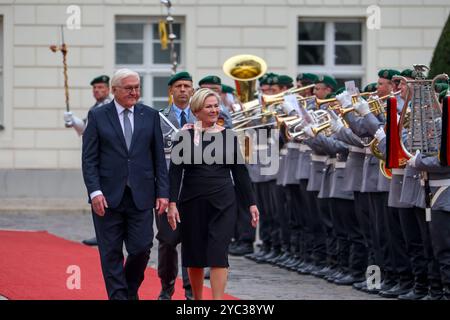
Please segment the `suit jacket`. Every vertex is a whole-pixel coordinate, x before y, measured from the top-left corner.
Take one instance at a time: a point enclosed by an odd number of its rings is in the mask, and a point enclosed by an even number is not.
[[[134,110],[134,129],[130,149],[127,149],[125,139],[114,102],[114,101],[100,108],[89,110],[87,127],[83,135],[82,160],[82,167],[83,175],[88,194],[98,190],[102,191],[110,208],[116,208],[120,203],[128,180],[136,207],[140,210],[145,210],[153,208],[155,203],[155,198],[169,198],[169,185],[168,174],[164,156],[163,141],[159,117],[157,111],[143,104],[136,104]]]

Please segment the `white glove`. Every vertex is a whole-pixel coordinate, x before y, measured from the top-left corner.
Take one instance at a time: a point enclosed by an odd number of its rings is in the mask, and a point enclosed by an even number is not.
[[[368,102],[364,100],[361,101],[355,104],[355,111],[359,113],[362,116],[364,116],[370,113],[370,108]]]
[[[304,127],[303,130],[307,136],[311,137],[311,138],[315,137],[314,133],[313,133],[311,125],[308,125]]]
[[[330,111],[328,111],[331,117],[331,123],[330,127],[333,132],[338,132],[344,125],[342,121],[336,114],[334,111],[328,110]]]
[[[340,94],[336,95],[336,98],[339,102],[343,108],[347,108],[352,106],[352,98],[350,94],[346,91],[345,91]]]
[[[65,126],[68,127],[73,127],[76,132],[81,136],[83,133],[85,129],[86,125],[84,121],[75,116],[74,116],[72,112],[64,112],[64,116]]]
[[[385,134],[384,128],[380,127],[376,132],[374,136],[378,142],[381,142],[386,136],[386,132]]]
[[[417,158],[420,154],[420,150],[416,150],[416,151],[415,155],[410,158],[407,162],[410,166],[415,168],[416,166],[416,160]]]
[[[65,111],[67,112],[64,112],[64,116],[65,126],[68,127],[72,127],[73,125],[73,113],[69,111],[70,112]]]

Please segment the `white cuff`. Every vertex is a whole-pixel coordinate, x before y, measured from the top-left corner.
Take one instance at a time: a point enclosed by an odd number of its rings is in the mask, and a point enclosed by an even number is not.
[[[90,194],[90,198],[91,200],[97,196],[99,195],[103,195],[102,191],[98,190],[96,191],[95,191]]]

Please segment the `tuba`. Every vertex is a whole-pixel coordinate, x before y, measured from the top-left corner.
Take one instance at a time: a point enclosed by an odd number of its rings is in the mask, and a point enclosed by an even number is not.
[[[227,59],[223,65],[223,70],[226,75],[234,80],[235,80],[237,94],[242,104],[253,100],[256,90],[256,80],[262,76],[267,70],[267,65],[264,60],[256,56],[247,54],[233,56]]]

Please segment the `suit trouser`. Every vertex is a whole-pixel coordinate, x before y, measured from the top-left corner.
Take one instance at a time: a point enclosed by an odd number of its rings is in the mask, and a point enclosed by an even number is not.
[[[251,216],[249,212],[249,208],[245,204],[242,193],[236,192],[237,208],[238,212],[234,239],[240,243],[247,243],[252,244],[255,240],[256,233],[256,229],[252,227],[251,222]]]
[[[432,240],[434,252],[436,257],[439,264],[440,272],[442,281],[442,285],[446,288],[448,293],[450,293],[450,212],[437,210],[432,210],[432,219],[430,223],[430,232]]]
[[[302,223],[301,210],[302,212],[301,203],[300,192],[298,184],[289,184],[285,187],[286,189],[286,200],[287,207],[289,214],[289,231],[290,239],[289,237],[290,248],[291,253],[299,253],[299,244],[302,240]]]
[[[339,260],[340,256],[339,254],[344,252],[338,250],[345,248],[341,245],[339,248],[338,238],[338,234],[341,234],[341,232],[337,232],[336,228],[340,228],[336,225],[336,221],[334,219],[332,211],[333,199],[329,198],[318,198],[317,201],[319,212],[320,219],[326,236],[326,264],[333,266],[339,265],[340,261]]]
[[[280,241],[278,221],[276,218],[276,213],[274,201],[274,195],[276,191],[276,185],[274,180],[271,181],[254,183],[256,196],[256,201],[259,209],[260,215],[260,224],[259,228],[260,238],[263,242],[263,246],[269,248],[273,246],[278,248],[281,246]]]
[[[310,194],[307,190],[308,179],[301,179],[299,185],[299,189],[300,201],[302,205],[299,214],[301,221],[302,235],[299,239],[298,247],[299,255],[302,259],[308,261],[312,259],[312,250],[314,243],[313,223],[310,217],[311,207],[312,206],[311,201],[316,201],[310,198]]]
[[[171,290],[174,286],[179,269],[177,245],[181,243],[180,230],[179,225],[176,230],[172,230],[167,220],[166,214],[158,215],[156,213],[155,217],[158,230],[156,237],[159,241],[158,248],[158,275],[161,281],[162,289],[165,290]],[[186,268],[182,266],[182,272],[183,286],[185,289],[190,287],[189,277]]]
[[[412,285],[413,278],[410,260],[408,255],[407,250],[405,239],[402,231],[402,227],[398,208],[388,207],[387,214],[385,215],[386,227],[387,231],[390,236],[390,244],[391,256],[393,260],[394,266],[396,272],[399,276],[402,282],[407,282]]]
[[[402,231],[405,241],[407,254],[409,258],[413,275],[415,279],[415,290],[427,291],[429,283],[428,278],[428,273],[429,259],[427,259],[425,250],[424,239],[420,225],[419,219],[418,219],[414,208],[399,208],[398,210]],[[424,223],[425,221],[425,217],[423,217]]]
[[[431,222],[427,222],[425,218],[425,210],[421,208],[414,207],[414,213],[419,226],[424,248],[424,252],[425,258],[427,262],[427,274],[431,292],[438,292],[442,291],[442,283],[439,263],[437,259],[433,250],[433,246],[432,239],[430,232],[431,226]]]
[[[321,218],[322,211],[327,202],[321,202],[318,198],[319,191],[308,191],[307,196],[310,207],[309,216],[309,220],[311,223],[311,228],[313,236],[312,255],[313,260],[316,265],[321,265],[326,264],[327,248],[327,237],[325,227]]]
[[[103,275],[106,286],[107,293],[110,300],[124,300],[136,296],[139,288],[144,278],[144,274],[150,255],[150,250],[152,246],[153,234],[153,214],[152,209],[144,210],[138,210],[134,203],[130,189],[126,187],[122,200],[117,208],[107,208],[104,217],[99,216],[93,212],[93,219],[99,250]],[[124,266],[123,244],[124,242],[128,255]]]
[[[367,248],[366,248],[363,235],[357,220],[354,208],[353,200],[341,199],[332,199],[331,206],[333,221],[336,226],[336,236],[338,240],[340,262],[345,258],[344,263],[348,264],[348,272],[355,276],[359,277],[363,275],[367,266]]]
[[[371,229],[370,220],[368,193],[362,193],[358,191],[354,191],[354,205],[356,218],[358,223],[359,229],[363,236],[367,252],[368,258],[365,265],[371,265],[375,264],[375,253],[374,246]]]

